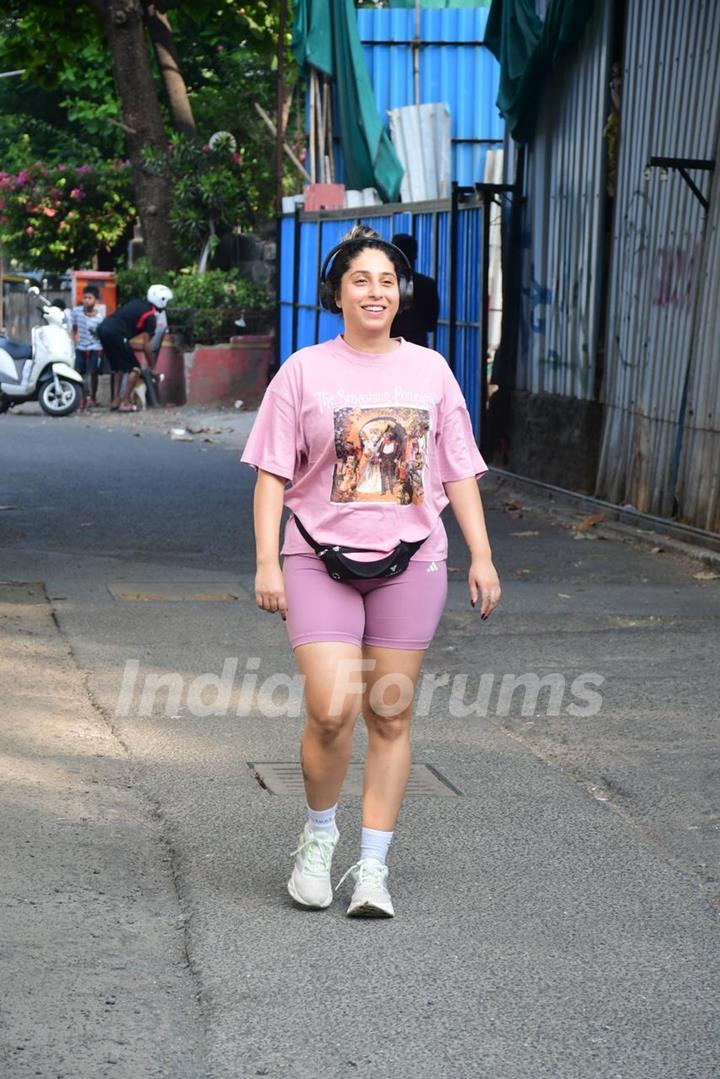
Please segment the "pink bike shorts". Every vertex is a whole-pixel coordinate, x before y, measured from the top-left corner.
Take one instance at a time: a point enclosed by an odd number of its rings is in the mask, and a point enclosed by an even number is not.
[[[313,642],[336,641],[406,650],[428,649],[440,621],[447,595],[447,569],[445,561],[428,562],[411,560],[406,570],[398,577],[351,581],[334,581],[318,555],[285,555],[283,567],[287,608],[287,627],[292,647]]]

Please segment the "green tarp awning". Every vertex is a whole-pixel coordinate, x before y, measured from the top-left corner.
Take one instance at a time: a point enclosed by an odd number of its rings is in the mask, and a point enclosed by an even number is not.
[[[544,79],[557,66],[562,51],[577,41],[593,10],[593,0],[550,0],[544,22],[536,15],[534,0],[493,0],[488,17],[484,42],[500,63],[500,80],[497,105],[513,138],[520,143],[527,143],[534,133]]]
[[[404,171],[378,113],[359,37],[353,0],[297,0],[292,42],[292,51],[300,67],[305,70],[311,66],[335,79],[339,131],[349,187],[357,189],[375,186],[384,202],[398,201]]]

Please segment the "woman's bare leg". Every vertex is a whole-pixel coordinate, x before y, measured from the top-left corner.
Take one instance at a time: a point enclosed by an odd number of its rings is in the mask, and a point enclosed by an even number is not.
[[[301,758],[307,802],[312,809],[320,810],[331,807],[337,802],[351,756],[354,725],[362,703],[362,681],[364,676],[360,668],[362,652],[359,646],[340,642],[317,642],[297,646],[294,651],[300,673],[304,676],[307,723],[301,739]]]
[[[424,651],[391,649],[374,646],[364,646],[363,659],[374,661],[373,668],[362,673],[367,687],[363,695],[362,708],[368,734],[368,750],[365,764],[362,821],[364,827],[384,831],[393,831],[406,788],[411,764],[410,732],[415,689],[425,655]]]

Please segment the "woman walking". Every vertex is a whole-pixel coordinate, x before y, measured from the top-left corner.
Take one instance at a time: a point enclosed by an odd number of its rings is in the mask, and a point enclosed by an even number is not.
[[[257,554],[256,595],[257,605],[284,618],[300,674],[304,676],[307,718],[300,749],[308,812],[287,889],[300,906],[323,909],[332,903],[331,862],[339,836],[334,817],[352,749],[353,728],[360,711],[367,728],[359,859],[345,872],[355,883],[348,916],[393,917],[386,858],[409,776],[412,705],[424,655],[436,631],[447,595],[447,538],[439,513],[450,503],[470,552],[468,584],[472,605],[481,597],[481,618],[487,618],[500,600],[500,587],[492,559],[476,477],[488,470],[477,449],[463,395],[442,355],[389,334],[394,317],[412,300],[412,270],[403,253],[366,227],[358,226],[326,257],[320,280],[320,303],[343,317],[343,335],[291,355],[269,385],[241,460],[257,468],[254,515]],[[280,517],[285,504],[292,512],[279,550]]]

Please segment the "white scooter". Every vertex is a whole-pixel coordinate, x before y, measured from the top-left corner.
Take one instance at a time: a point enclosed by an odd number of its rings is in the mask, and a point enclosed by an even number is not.
[[[75,353],[73,341],[66,328],[63,312],[40,294],[38,286],[31,286],[27,291],[39,298],[46,324],[32,328],[32,344],[22,343],[0,336],[0,414],[18,403],[37,400],[45,413],[54,417],[69,415],[77,409],[83,399],[83,378],[74,368]]]

